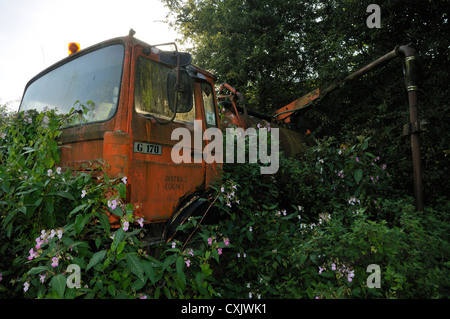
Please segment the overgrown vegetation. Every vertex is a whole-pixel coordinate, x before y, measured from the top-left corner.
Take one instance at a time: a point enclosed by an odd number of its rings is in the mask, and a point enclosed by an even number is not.
[[[225,166],[224,178],[215,188],[217,194],[213,203],[221,211],[221,223],[211,226],[199,225],[199,218],[192,218],[179,229],[188,232],[200,226],[192,240],[197,244],[184,246],[184,242],[177,240],[161,246],[161,255],[152,255],[141,241],[146,231],[142,224],[143,220],[133,214],[135,207],[123,204],[126,178],[109,179],[104,173],[95,177],[86,172],[77,173],[58,166],[58,145],[54,140],[60,133],[60,119],[51,111],[39,114],[29,112],[2,118],[1,129],[1,159],[0,180],[1,230],[0,295],[6,298],[449,298],[449,204],[444,199],[422,212],[414,212],[413,199],[394,189],[390,167],[384,158],[372,152],[370,138],[361,136],[344,142],[332,138],[321,140],[320,145],[307,151],[301,160],[281,158],[279,174],[261,176],[259,164],[231,164]],[[369,288],[367,267],[373,264],[380,266],[381,288]],[[121,216],[121,227],[111,230],[107,213]],[[79,267],[80,283],[76,281],[74,266]]]
[[[3,298],[136,298],[213,297],[215,293],[210,283],[213,271],[208,267],[212,259],[219,260],[218,250],[226,247],[225,242],[203,247],[195,252],[181,249],[171,242],[157,259],[148,254],[141,240],[145,232],[142,218],[133,215],[135,208],[130,204],[124,204],[126,178],[109,179],[105,174],[94,176],[90,173],[76,172],[69,169],[58,167],[59,158],[58,147],[55,137],[59,136],[62,120],[51,111],[39,114],[32,112],[15,114],[10,117],[3,117],[0,130],[1,138],[0,195],[1,214],[0,249],[2,257],[0,264],[0,293]],[[108,214],[118,215],[122,220],[119,229],[110,229]],[[77,284],[74,271],[67,269],[71,265],[78,265],[82,281]],[[200,270],[192,277],[184,272],[197,266]]]
[[[419,97],[420,116],[428,121],[427,131],[421,134],[425,201],[425,211],[417,212],[414,207],[409,141],[401,136],[402,126],[409,121],[400,59],[329,95],[314,106],[298,113],[292,124],[301,132],[310,131],[320,144],[306,151],[300,159],[280,158],[280,169],[276,175],[261,175],[259,164],[225,164],[223,178],[215,187],[214,205],[221,212],[221,223],[213,226],[199,225],[199,218],[192,218],[180,229],[187,232],[199,227],[189,246],[178,240],[161,245],[159,255],[152,255],[143,242],[146,230],[132,205],[123,205],[126,177],[111,179],[103,173],[77,172],[59,166],[59,146],[57,140],[62,122],[52,111],[40,113],[1,114],[0,127],[0,297],[8,298],[450,298],[450,253],[449,238],[450,222],[448,144],[448,38],[441,36],[449,33],[447,1],[388,1],[381,4],[381,28],[369,29],[366,24],[368,1],[265,1],[190,1],[164,0],[171,10],[174,25],[192,44],[195,63],[215,72],[219,82],[226,81],[245,94],[249,108],[268,114],[318,87],[325,87],[390,51],[397,45],[412,43],[422,70]],[[379,267],[380,288],[372,287],[370,264]],[[118,215],[122,221],[119,228],[110,229],[108,214]],[[80,270],[80,284],[75,281],[73,265]]]
[[[225,264],[224,271],[227,275],[220,284],[224,296],[230,297],[297,298],[448,298],[449,248],[448,236],[449,218],[449,204],[445,199],[434,207],[429,207],[423,212],[415,212],[414,199],[396,190],[392,178],[392,169],[386,164],[385,159],[371,152],[370,138],[359,136],[343,143],[331,138],[321,141],[320,146],[309,150],[300,161],[283,158],[280,164],[281,170],[277,175],[262,180],[256,165],[227,165],[227,177],[239,181],[237,193],[241,201],[239,205],[228,208],[230,219],[224,222],[219,230],[233,240],[234,245],[229,252],[231,259]],[[368,288],[369,265],[379,265],[381,273],[381,288]]]

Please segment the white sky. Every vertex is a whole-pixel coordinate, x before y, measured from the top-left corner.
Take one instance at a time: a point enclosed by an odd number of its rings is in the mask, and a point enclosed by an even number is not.
[[[168,10],[159,0],[76,0],[72,1],[52,0],[0,0],[0,105],[16,99],[21,99],[26,83],[35,75],[47,67],[62,59],[68,55],[68,42],[79,42],[82,49],[111,38],[128,35],[129,29],[133,28],[136,32],[135,37],[150,44],[173,42],[180,36],[163,21]],[[19,103],[15,102],[10,107],[16,111]]]

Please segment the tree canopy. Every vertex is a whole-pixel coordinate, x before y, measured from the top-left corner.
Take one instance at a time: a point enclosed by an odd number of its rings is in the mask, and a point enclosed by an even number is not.
[[[227,82],[245,94],[248,107],[263,113],[269,114],[318,87],[324,88],[391,51],[398,45],[409,44],[415,48],[420,67],[419,115],[429,123],[426,132],[422,133],[422,154],[424,163],[425,191],[430,195],[437,190],[429,187],[433,184],[444,185],[442,178],[449,174],[448,151],[449,132],[448,91],[450,35],[448,19],[449,8],[447,0],[417,0],[407,1],[393,0],[380,2],[381,28],[368,28],[367,21],[370,15],[367,8],[373,1],[267,0],[162,0],[170,10],[168,20],[182,34],[183,40],[190,43],[195,63],[214,72],[220,82]],[[330,94],[318,104],[299,113],[295,122],[297,129],[304,132],[309,128],[317,137],[332,136],[343,138],[350,135],[367,135],[373,137],[376,147],[398,167],[400,187],[411,188],[410,148],[408,139],[402,137],[402,126],[409,122],[407,93],[404,84],[402,58],[396,60],[344,86]],[[447,185],[441,193],[450,193]]]

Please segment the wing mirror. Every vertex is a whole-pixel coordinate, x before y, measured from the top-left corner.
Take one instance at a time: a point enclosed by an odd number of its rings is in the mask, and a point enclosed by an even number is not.
[[[187,113],[191,111],[193,106],[193,91],[192,82],[190,77],[187,71],[182,69],[173,69],[168,73],[167,80],[167,96],[169,107],[172,112],[179,113]]]

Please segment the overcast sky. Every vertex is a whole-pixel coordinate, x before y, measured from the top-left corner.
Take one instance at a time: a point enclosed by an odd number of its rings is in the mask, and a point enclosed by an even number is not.
[[[35,75],[47,67],[62,59],[68,55],[68,42],[79,42],[82,49],[102,41],[115,37],[128,35],[129,28],[133,28],[136,32],[135,37],[150,44],[155,44],[175,41],[178,36],[167,24],[163,23],[167,10],[159,0],[76,0],[72,1],[52,0],[0,0],[0,100],[0,105],[15,99],[21,99],[26,83]],[[18,102],[12,105],[18,107]]]

